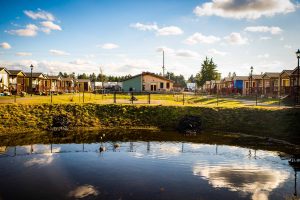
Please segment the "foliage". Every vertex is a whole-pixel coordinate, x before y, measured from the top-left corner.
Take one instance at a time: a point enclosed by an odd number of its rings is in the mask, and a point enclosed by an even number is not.
[[[217,71],[217,65],[213,62],[213,58],[209,59],[207,56],[206,58],[201,65],[201,71],[198,73],[197,74],[195,78],[198,86],[202,86],[204,85],[206,81],[216,80],[220,80],[220,75]]]
[[[167,78],[174,81],[174,83],[180,85],[182,87],[186,87],[186,81],[183,75],[179,74],[181,75],[176,75],[172,72],[167,72],[165,76]]]

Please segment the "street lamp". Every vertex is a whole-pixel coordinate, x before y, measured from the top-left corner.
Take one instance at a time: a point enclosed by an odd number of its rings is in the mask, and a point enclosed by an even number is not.
[[[300,55],[300,51],[298,48],[298,51],[296,53],[298,61],[297,72],[297,102],[295,103],[299,103],[299,92],[300,94],[299,89],[299,84],[300,86],[299,78],[300,80],[299,73],[299,63]]]
[[[33,88],[32,85],[33,87],[32,80],[32,72],[34,67],[31,63],[30,67],[31,69],[31,74],[30,87],[31,97],[33,92]]]
[[[251,72],[250,73],[250,93],[252,96],[252,82],[253,76],[252,78],[253,74],[253,69],[254,69],[252,65],[250,68]]]

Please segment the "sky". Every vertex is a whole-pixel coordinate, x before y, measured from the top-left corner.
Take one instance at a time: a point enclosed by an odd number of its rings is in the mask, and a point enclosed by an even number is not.
[[[0,66],[10,69],[21,69],[30,72],[30,65],[34,65],[34,71],[43,72],[49,74],[56,74],[60,71],[70,73],[99,73],[101,68],[104,74],[121,76],[129,74],[134,75],[146,71],[157,73],[162,73],[162,53],[164,49],[166,71],[170,71],[176,74],[183,74],[186,78],[199,72],[201,68],[201,64],[206,57],[212,58],[218,67],[218,71],[222,73],[222,78],[235,71],[237,75],[248,75],[253,65],[255,75],[264,72],[280,72],[284,69],[294,69],[297,65],[297,59],[295,53],[300,46],[300,0],[180,0],[71,0],[0,0]]]

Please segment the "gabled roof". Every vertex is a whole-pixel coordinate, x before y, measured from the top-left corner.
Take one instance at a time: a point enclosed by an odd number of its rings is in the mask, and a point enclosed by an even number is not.
[[[78,82],[90,82],[90,79],[77,79]]]
[[[46,78],[46,76],[41,72],[33,72],[32,75],[33,78]],[[31,77],[31,72],[24,72],[27,77]]]
[[[297,71],[298,67],[297,67],[293,70],[292,74],[294,75]]]
[[[64,78],[63,76],[62,81],[73,81],[74,79],[70,77]]]
[[[143,72],[140,74],[138,74],[129,78],[124,80],[123,82],[137,77],[140,76],[148,75],[153,76],[157,78],[172,82],[173,82],[175,81],[166,78],[162,76],[149,72]]]
[[[280,76],[285,73],[289,76],[293,73],[294,70],[283,70],[280,74]]]
[[[252,75],[252,79],[262,79],[263,75]],[[250,79],[250,76],[249,77]]]
[[[222,80],[225,82],[231,82],[232,81],[232,77],[224,77]]]
[[[10,74],[11,75],[16,76],[20,73],[24,76],[26,76],[26,74],[21,70],[8,70]]]
[[[233,80],[247,80],[250,78],[247,76],[235,76],[234,75]]]
[[[7,74],[11,74],[10,73],[6,68],[2,67],[0,67],[0,71],[4,70]]]
[[[262,77],[265,78],[265,77],[272,78],[279,78],[280,73],[278,72],[265,72]]]
[[[55,76],[47,75],[47,78],[53,80],[60,80],[63,78],[60,76]]]

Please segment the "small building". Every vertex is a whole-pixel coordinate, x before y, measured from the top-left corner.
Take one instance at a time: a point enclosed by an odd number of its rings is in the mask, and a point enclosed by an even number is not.
[[[12,93],[19,94],[24,91],[26,91],[25,78],[26,77],[25,73],[21,70],[8,70],[9,74],[9,91]]]
[[[298,74],[300,73],[299,71],[298,73],[298,67],[296,67],[291,74],[291,88],[292,92],[291,93],[294,98],[295,96],[295,102],[296,104],[300,104],[300,92],[299,94],[300,86],[300,82]]]
[[[202,88],[203,91],[201,91],[207,94],[210,94],[211,90],[211,81],[205,81],[204,86],[203,84]]]
[[[221,91],[221,85],[222,87],[221,82],[220,80],[211,80],[211,87],[210,94],[219,94]]]
[[[61,79],[62,81],[61,89],[63,93],[70,93],[75,92],[75,85],[74,78],[68,77],[67,78],[63,78]]]
[[[79,79],[75,80],[77,81],[77,90],[80,92],[84,92],[82,91],[87,92],[88,92],[92,90],[91,85],[91,81],[88,79]]]
[[[0,67],[0,92],[2,93],[6,91],[9,91],[9,78],[10,72],[5,68]]]
[[[249,74],[248,80],[245,80],[244,83],[244,91],[245,91],[244,95],[254,95],[252,94],[262,95],[263,91],[263,81],[262,76],[264,75],[252,75],[252,78]]]
[[[246,93],[246,89],[245,82],[248,81],[248,76],[235,76],[232,78],[233,84],[233,90],[234,94],[236,94],[245,95]]]
[[[187,83],[187,87],[188,91],[196,91],[197,87],[197,84],[195,83]]]
[[[263,80],[263,95],[267,97],[274,97],[278,96],[279,92],[279,79],[280,73],[274,72],[267,72],[262,75]]]
[[[35,93],[42,93],[48,90],[47,89],[45,85],[45,84],[47,77],[41,72],[36,72],[32,73],[32,92]],[[24,72],[26,76],[25,79],[26,90],[29,94],[31,91],[30,85],[31,76],[31,72]]]
[[[148,92],[165,92],[173,90],[173,81],[162,76],[154,74],[154,73],[147,72],[143,72],[143,73],[133,76],[130,78],[123,81],[123,91],[128,92],[132,91],[137,92],[147,91]]]
[[[280,73],[279,78],[279,96],[282,96],[291,95],[292,90],[291,89],[291,82],[292,74],[294,70],[284,70]]]
[[[53,93],[61,93],[62,91],[62,78],[59,76],[55,76],[47,75],[47,78],[50,82],[50,91]]]
[[[233,82],[232,77],[226,77],[222,79],[221,82],[221,94],[224,95],[229,95],[233,93]]]

